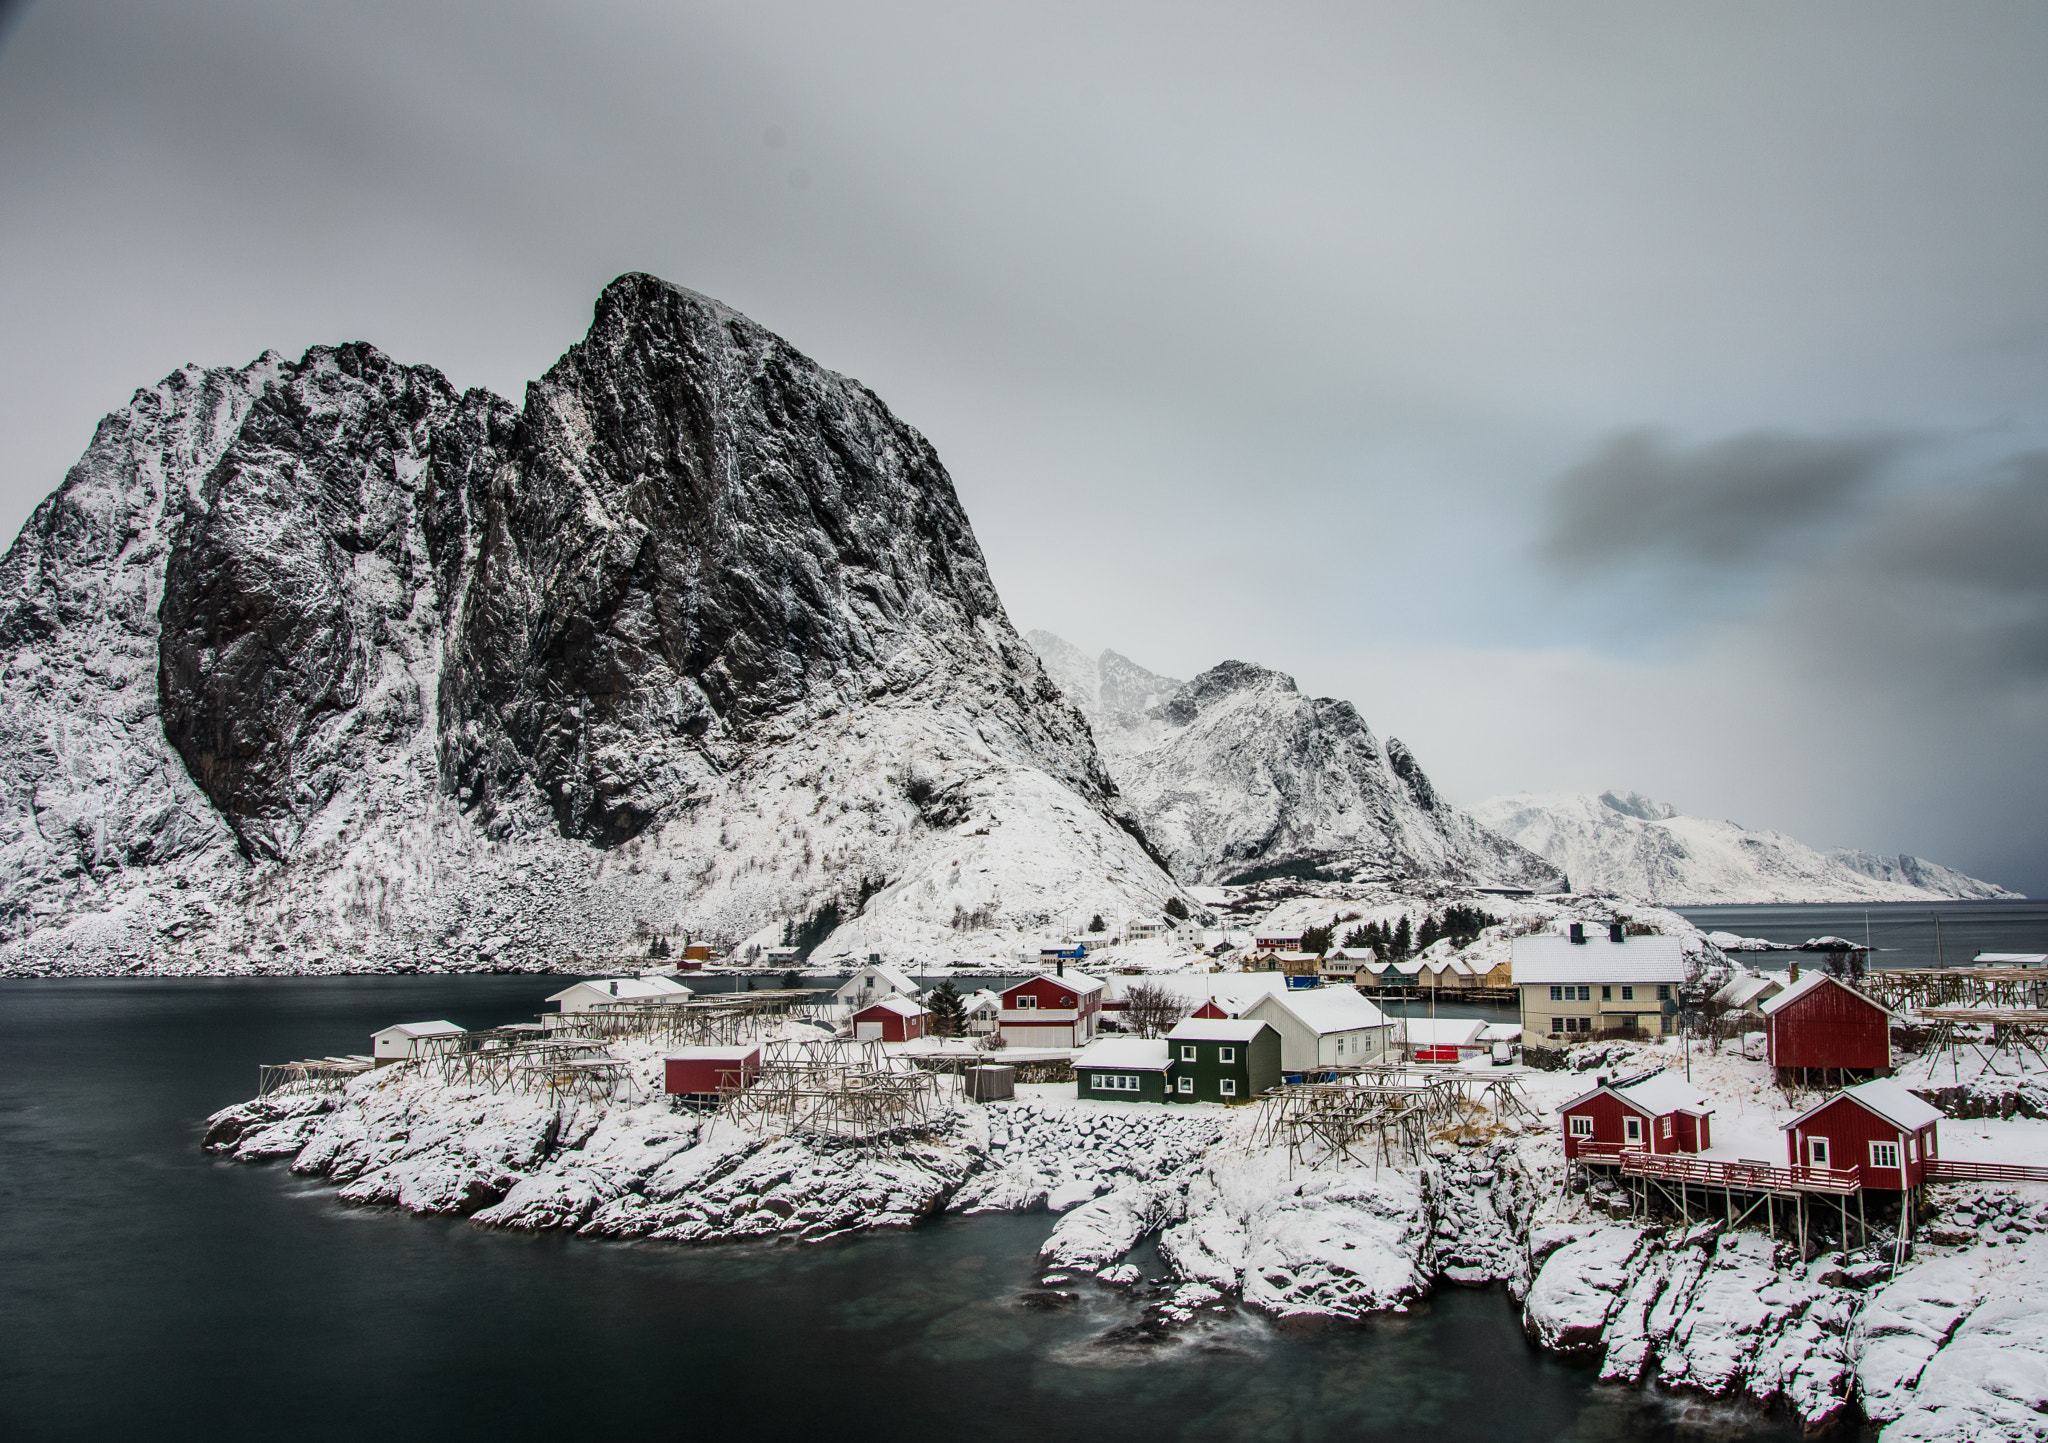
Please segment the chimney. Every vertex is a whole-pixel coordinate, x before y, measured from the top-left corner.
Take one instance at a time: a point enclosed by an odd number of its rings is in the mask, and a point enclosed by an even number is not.
[[[1056,976],[1063,977],[1064,973],[1064,949],[1056,952]]]
[[[607,984],[610,995],[617,996],[617,989],[618,985],[616,980],[610,980]]]
[[[1609,925],[1609,939],[1611,943],[1620,944],[1624,942],[1625,937],[1624,924],[1619,920],[1612,920]]]
[[[1799,963],[1795,958],[1790,965],[1790,971],[1789,982],[1796,983],[1799,979]]]
[[[1583,922],[1574,921],[1570,924],[1569,933],[1569,941],[1575,945],[1583,945],[1586,940]]]

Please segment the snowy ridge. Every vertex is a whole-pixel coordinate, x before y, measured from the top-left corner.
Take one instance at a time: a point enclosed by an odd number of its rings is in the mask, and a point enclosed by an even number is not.
[[[2015,897],[2019,894],[1911,856],[1885,857],[1850,851],[1820,852],[1778,832],[1748,830],[1734,823],[1685,816],[1666,804],[1627,791],[1598,794],[1516,795],[1491,799],[1473,810],[1481,823],[1560,867],[1575,889],[1665,904],[1878,901]]]
[[[1094,660],[1052,634],[1035,630],[1028,635],[1051,677],[1088,716],[1109,769],[1144,830],[1181,881],[1207,883],[1286,875],[1368,881],[1432,880],[1556,890],[1563,879],[1543,860],[1494,834],[1442,799],[1403,742],[1375,737],[1350,702],[1302,696],[1291,677],[1247,663],[1228,661],[1184,684],[1146,671],[1111,651]]]
[[[356,344],[169,377],[102,422],[85,456],[25,526],[0,568],[0,968],[320,971],[389,965],[554,967],[628,947],[650,929],[735,943],[837,910],[852,926],[822,954],[956,950],[962,930],[1015,935],[1074,909],[1152,913],[1177,892],[1121,813],[1089,732],[1010,626],[950,480],[926,441],[869,393],[717,303],[646,276],[622,276],[599,297],[590,334],[528,391],[523,409]]]

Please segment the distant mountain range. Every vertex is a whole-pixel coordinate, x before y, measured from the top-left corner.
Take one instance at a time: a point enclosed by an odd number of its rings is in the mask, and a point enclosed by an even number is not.
[[[1287,675],[1242,661],[1225,661],[1187,683],[1151,672],[1111,650],[1094,657],[1049,632],[1026,635],[1049,675],[1090,721],[1103,759],[1127,806],[1174,875],[1184,883],[1232,883],[1283,877],[1398,882],[1422,879],[1556,891],[1564,879],[1549,863],[1487,830],[1439,795],[1408,748],[1396,738],[1377,739],[1349,701],[1304,696]]]
[[[1917,857],[1877,855],[1855,850],[1818,850],[1777,832],[1749,830],[1732,822],[1687,816],[1668,805],[1629,791],[1598,794],[1524,794],[1494,798],[1474,808],[1474,815],[1489,828],[1562,868],[1576,891],[1609,893],[1664,904],[1831,902],[2012,898],[2020,894]]]

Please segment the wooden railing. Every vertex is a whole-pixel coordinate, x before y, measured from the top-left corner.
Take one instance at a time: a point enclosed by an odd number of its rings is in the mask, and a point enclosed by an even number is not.
[[[1839,1171],[1826,1168],[1784,1166],[1761,1162],[1709,1160],[1688,1154],[1657,1154],[1625,1150],[1620,1158],[1621,1173],[1751,1192],[1814,1192],[1848,1196],[1861,1190],[1860,1176],[1855,1170]]]
[[[2048,1168],[1939,1158],[1927,1162],[1926,1176],[1929,1181],[1981,1181],[2048,1182]]]

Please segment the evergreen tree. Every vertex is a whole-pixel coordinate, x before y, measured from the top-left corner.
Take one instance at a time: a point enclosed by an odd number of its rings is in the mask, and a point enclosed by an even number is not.
[[[1371,924],[1365,924],[1351,929],[1343,935],[1342,946],[1347,949],[1375,947],[1375,933]]]
[[[1185,921],[1189,919],[1190,913],[1186,903],[1176,896],[1169,897],[1164,906],[1164,911],[1167,916],[1177,921]]]
[[[921,999],[930,1014],[933,1034],[942,1037],[951,1037],[963,1035],[965,1028],[964,999],[960,996],[951,979],[947,979]]]
[[[1098,934],[1106,931],[1106,925],[1103,917],[1099,913],[1092,916],[1087,931],[1092,934]]]
[[[1417,952],[1425,951],[1438,940],[1442,934],[1434,915],[1426,914],[1416,935],[1415,945]]]
[[[1413,952],[1411,927],[1408,917],[1403,913],[1391,937],[1389,949],[1389,960],[1397,962],[1407,959]]]
[[[1301,937],[1301,947],[1304,952],[1314,953],[1320,956],[1328,952],[1332,944],[1332,928],[1328,926],[1305,929]]]

